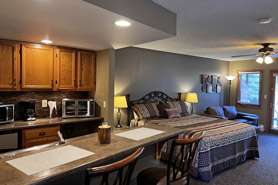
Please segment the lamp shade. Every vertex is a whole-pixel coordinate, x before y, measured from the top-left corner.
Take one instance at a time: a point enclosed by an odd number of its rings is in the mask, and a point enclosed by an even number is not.
[[[118,96],[114,97],[114,107],[117,108],[127,108],[128,106],[127,105],[126,96]]]
[[[226,79],[229,80],[233,80],[237,77],[236,76],[230,75],[229,76],[225,76]]]
[[[196,93],[187,93],[185,101],[191,103],[198,103],[198,98]]]

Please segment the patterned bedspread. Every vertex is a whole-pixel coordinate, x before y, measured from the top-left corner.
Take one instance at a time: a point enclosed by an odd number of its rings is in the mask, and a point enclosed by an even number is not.
[[[154,119],[146,120],[144,124],[156,124],[168,126],[183,129],[186,131],[178,137],[183,138],[188,138],[201,131],[205,131],[206,132],[205,136],[199,145],[196,155],[192,164],[192,168],[191,172],[193,176],[205,181],[209,181],[212,177],[212,175],[220,171],[228,168],[246,160],[248,158],[259,157],[258,147],[256,133],[254,127],[250,125],[233,121],[214,118],[196,115],[192,115],[184,117],[171,119]],[[170,149],[167,145],[170,145],[171,141],[168,141],[162,150],[162,159],[167,160]]]

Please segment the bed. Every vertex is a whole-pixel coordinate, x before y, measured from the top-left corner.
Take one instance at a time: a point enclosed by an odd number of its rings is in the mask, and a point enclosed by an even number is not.
[[[206,135],[200,143],[191,167],[191,175],[203,181],[209,181],[215,173],[219,172],[232,166],[236,166],[237,164],[245,161],[249,158],[259,158],[259,153],[256,133],[253,126],[243,123],[227,120],[180,112],[181,117],[168,119],[157,116],[149,116],[145,119],[142,118],[143,113],[140,118],[134,112],[133,108],[130,114],[135,114],[135,119],[131,119],[131,126],[139,126],[151,124],[161,125],[183,129],[184,133],[178,136],[181,138],[188,138],[201,131],[205,131]],[[129,102],[129,106],[133,107],[143,104],[148,106],[154,108],[154,105],[162,104],[179,101],[180,94],[178,98],[172,98],[164,93],[157,91],[149,93],[139,100],[131,101]],[[161,156],[162,159],[167,160],[170,148],[171,141],[167,141],[162,147]],[[157,115],[157,109],[148,114]],[[144,105],[143,108],[139,106],[139,108],[144,110]]]

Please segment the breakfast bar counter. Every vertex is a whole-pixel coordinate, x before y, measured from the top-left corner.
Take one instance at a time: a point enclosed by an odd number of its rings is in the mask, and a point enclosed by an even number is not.
[[[41,184],[50,184],[56,181],[84,171],[88,168],[102,164],[110,160],[111,161],[131,153],[141,146],[146,147],[171,138],[183,133],[183,130],[162,126],[156,125],[152,125],[142,127],[151,130],[155,130],[158,134],[149,137],[138,139],[123,137],[124,132],[137,131],[142,128],[135,128],[114,130],[111,135],[111,144],[97,144],[98,134],[96,133],[78,137],[66,140],[66,144],[43,149],[3,159],[0,160],[0,180],[1,184],[10,185],[18,185]],[[24,158],[31,158],[38,154],[52,151],[62,149],[62,147],[67,148],[75,148],[89,153],[89,155],[79,159],[75,160],[47,169],[31,174],[31,175],[21,171],[11,165],[13,161]],[[52,163],[51,155],[49,155],[48,163]]]
[[[61,125],[73,123],[77,123],[95,121],[103,121],[103,118],[101,117],[94,117],[90,118],[68,118],[64,119],[60,118],[38,118],[37,120],[33,121],[15,121],[8,124],[0,125],[0,131],[7,131],[24,129],[40,127],[49,126]]]

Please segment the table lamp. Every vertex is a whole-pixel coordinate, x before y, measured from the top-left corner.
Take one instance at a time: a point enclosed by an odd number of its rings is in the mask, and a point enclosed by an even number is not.
[[[117,116],[118,124],[114,127],[119,128],[121,128],[122,127],[120,123],[121,116],[121,112],[120,110],[121,108],[125,108],[129,107],[127,105],[126,96],[118,96],[114,97],[114,107],[117,108],[118,108]]]
[[[235,79],[237,77],[235,76],[229,75],[231,76],[225,76],[225,77],[229,82],[229,87],[228,94],[229,106],[230,104],[230,97],[231,85],[231,81]]]
[[[191,103],[191,114],[193,114],[193,105],[194,103],[198,103],[198,98],[196,93],[187,93],[186,96],[185,101]]]

